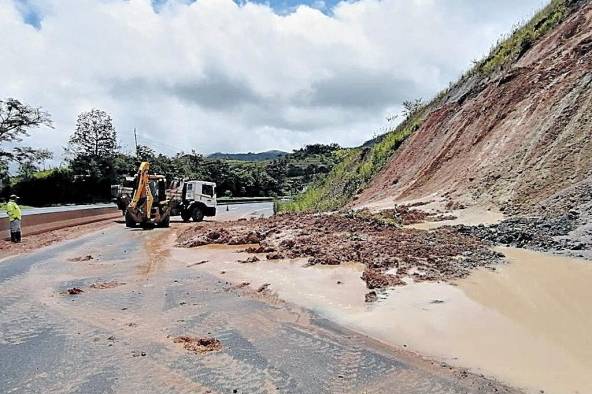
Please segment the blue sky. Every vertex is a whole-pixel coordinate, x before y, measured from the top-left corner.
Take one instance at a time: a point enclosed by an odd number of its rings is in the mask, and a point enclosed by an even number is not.
[[[309,0],[305,1],[293,0],[272,0],[270,1],[252,1],[256,3],[267,5],[275,10],[278,14],[284,14],[292,11],[300,5],[306,5],[328,13],[331,9],[339,1],[335,0]],[[151,0],[155,8],[158,9],[168,2],[170,0]],[[242,4],[245,2],[241,0],[234,0],[238,4]],[[196,1],[194,0],[184,0],[184,2],[189,3]]]
[[[292,12],[300,5],[306,5],[319,10],[326,14],[330,14],[332,8],[337,4],[338,0],[307,0],[303,1],[297,0],[261,0],[252,2],[269,6],[279,14],[284,14]],[[33,0],[17,0],[18,7],[24,21],[28,24],[38,29],[40,27],[43,16],[41,12]],[[158,12],[161,8],[167,4],[170,0],[151,0],[154,10]],[[195,2],[197,0],[175,0],[188,4]],[[240,5],[246,2],[242,0],[233,0]]]

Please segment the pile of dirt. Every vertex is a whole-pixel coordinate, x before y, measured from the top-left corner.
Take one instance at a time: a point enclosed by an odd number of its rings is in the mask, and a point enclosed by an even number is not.
[[[202,353],[214,351],[218,351],[222,349],[222,344],[218,339],[211,337],[202,337],[182,336],[178,336],[173,339],[174,343],[182,343],[185,350],[195,353]]]
[[[196,226],[183,232],[177,240],[180,247],[194,247],[209,244],[229,244],[233,245],[258,243],[259,247],[250,247],[249,251],[267,253],[266,259],[278,259],[308,257],[308,264],[336,265],[348,262],[359,262],[366,266],[363,278],[370,289],[404,284],[403,278],[410,276],[416,281],[430,280],[435,281],[464,277],[474,268],[499,262],[503,256],[491,250],[480,240],[449,228],[438,229],[430,232],[403,228],[353,214],[282,214],[270,218],[221,223],[210,223],[206,226]]]
[[[566,19],[535,42],[529,43],[513,63],[487,73],[478,71],[470,73],[444,93],[427,111],[418,130],[407,139],[384,168],[358,197],[353,205],[361,207],[386,201],[403,201],[431,196],[448,197],[463,204],[493,203],[506,212],[532,214],[544,206],[549,197],[557,197],[553,208],[560,215],[581,205],[591,194],[571,192],[574,185],[592,182],[592,94],[592,1],[567,1],[569,10]],[[564,191],[570,198],[558,203]]]

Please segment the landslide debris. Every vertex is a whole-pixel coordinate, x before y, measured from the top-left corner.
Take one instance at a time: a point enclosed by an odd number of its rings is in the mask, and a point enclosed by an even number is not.
[[[210,223],[206,226],[196,226],[183,232],[177,240],[180,247],[194,247],[211,244],[227,244],[232,245],[259,244],[248,251],[259,252],[274,250],[266,255],[267,260],[307,257],[309,265],[337,265],[348,262],[358,262],[366,265],[362,278],[370,289],[374,289],[405,284],[404,277],[410,276],[416,281],[430,280],[435,281],[464,277],[474,268],[499,262],[503,256],[489,249],[486,244],[474,237],[460,233],[454,229],[448,228],[426,231],[400,228],[372,218],[350,213],[346,214],[286,214],[252,220],[220,223]]]
[[[184,349],[197,354],[202,353],[221,350],[222,346],[221,342],[217,339],[212,337],[202,337],[182,336],[178,336],[173,339],[173,343],[178,343],[183,344]]]
[[[573,239],[568,235],[580,225],[580,215],[575,211],[571,211],[566,214],[555,217],[514,217],[506,219],[497,224],[487,226],[483,225],[475,226],[458,225],[453,227],[460,233],[472,236],[491,243],[522,248],[527,248],[542,251],[560,251],[564,250],[577,251],[592,248],[592,241],[583,239]]]

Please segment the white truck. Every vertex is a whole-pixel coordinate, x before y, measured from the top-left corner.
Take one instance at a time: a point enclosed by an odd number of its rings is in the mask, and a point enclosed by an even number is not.
[[[215,216],[217,204],[216,195],[216,184],[211,182],[192,180],[187,181],[180,180],[172,182],[171,186],[167,191],[167,196],[171,202],[171,215],[174,216],[180,215],[184,222],[192,219],[197,222],[202,221],[205,216]]]
[[[186,222],[192,219],[197,222],[202,221],[205,216],[215,216],[217,204],[216,195],[216,184],[212,182],[193,180],[174,180],[164,192],[164,199],[168,200],[168,204],[171,208],[170,216],[180,216]],[[124,214],[131,200],[137,182],[136,177],[126,177],[125,181],[123,185],[112,185],[111,188],[113,199]],[[157,190],[156,185],[152,185],[154,195],[161,195],[164,190]]]

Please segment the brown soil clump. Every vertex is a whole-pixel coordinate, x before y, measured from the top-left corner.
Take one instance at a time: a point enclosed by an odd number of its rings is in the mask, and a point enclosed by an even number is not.
[[[459,210],[467,208],[465,206],[465,205],[457,201],[449,200],[446,204],[445,206],[447,210]]]
[[[390,274],[386,274],[379,270],[374,269],[366,268],[361,277],[366,283],[368,288],[371,289],[384,288],[384,287],[404,285],[406,284],[399,276]]]
[[[377,293],[374,291],[369,291],[365,296],[365,302],[370,303],[377,301],[378,299]]]
[[[248,258],[243,260],[239,260],[239,263],[254,263],[260,261],[260,259],[256,256],[252,256]]]
[[[269,218],[238,222],[213,223],[207,228],[196,226],[182,233],[177,240],[180,247],[192,247],[213,243],[236,244],[242,242],[251,243],[256,238],[262,248],[272,248],[277,251],[267,255],[267,259],[276,259],[308,257],[308,264],[336,265],[348,262],[359,262],[367,266],[363,278],[371,289],[405,284],[400,277],[411,276],[417,281],[430,280],[445,280],[464,277],[474,268],[499,262],[503,256],[491,250],[477,238],[459,233],[453,229],[445,228],[428,231],[401,228],[355,214],[283,214]],[[385,273],[396,268],[396,275]],[[220,234],[220,237],[211,238],[210,233]]]
[[[275,252],[275,249],[271,247],[257,246],[259,247],[250,247],[246,249],[245,248],[245,252],[250,253],[271,253]]]
[[[83,290],[79,288],[74,287],[67,290],[67,294],[72,295],[77,295],[84,292],[83,291]]]
[[[179,343],[183,344],[183,348],[196,354],[214,351],[218,351],[222,349],[222,344],[218,339],[211,337],[200,337],[182,336],[178,336],[174,338],[174,343]]]
[[[68,260],[68,261],[73,262],[80,262],[93,260],[95,258],[91,255],[87,255],[85,256],[81,256],[69,259]]]

